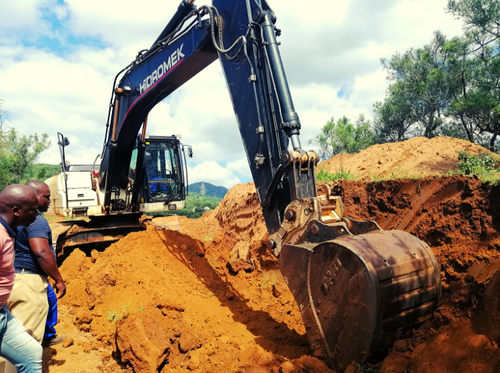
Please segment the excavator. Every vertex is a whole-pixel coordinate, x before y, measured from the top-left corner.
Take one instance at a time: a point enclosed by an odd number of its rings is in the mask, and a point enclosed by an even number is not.
[[[59,264],[77,247],[86,253],[94,249],[103,249],[130,233],[147,229],[141,215],[153,212],[177,211],[184,208],[187,192],[187,177],[186,149],[189,157],[193,155],[191,146],[181,144],[180,135],[164,136],[151,136],[146,133],[146,121],[141,135],[137,136],[131,155],[128,177],[128,184],[123,191],[124,199],[114,198],[111,206],[104,206],[105,196],[104,189],[99,185],[101,164],[97,156],[92,164],[71,164],[66,159],[65,147],[69,145],[69,139],[58,132],[58,143],[60,151],[62,172],[44,181],[50,188],[52,202],[45,216],[64,217],[72,220],[60,222],[52,227],[53,235],[53,245],[56,249]],[[150,218],[148,224],[160,226],[161,218]],[[112,191],[120,196],[119,188]],[[136,204],[131,204],[133,193]]]
[[[130,181],[140,182],[138,189],[141,203],[135,208],[142,213],[161,211],[172,211],[184,208],[187,191],[187,175],[185,151],[185,147],[180,141],[180,136],[150,136],[144,132],[137,140],[131,155],[131,159],[129,171]],[[65,147],[69,145],[69,139],[62,134],[58,133],[58,144],[60,149],[62,172],[53,177],[46,180],[51,190],[53,202],[47,212],[47,216],[61,216],[69,218],[105,216],[107,211],[101,201],[105,197],[101,189],[97,187],[99,172],[98,154],[93,164],[82,164],[72,165],[66,160]],[[189,156],[192,157],[192,148],[188,144],[187,148]],[[131,186],[129,184],[126,200],[129,201]],[[120,200],[114,203],[127,204],[125,200]],[[143,150],[138,162],[139,149]],[[117,211],[124,210],[115,206]],[[140,173],[140,177],[135,176]]]
[[[141,51],[134,60],[117,75],[114,83],[104,146],[98,167],[86,173],[93,191],[99,195],[98,211],[83,210],[95,229],[105,226],[115,228],[122,222],[125,231],[130,228],[130,222],[147,210],[144,204],[151,203],[153,179],[147,168],[152,164],[158,169],[161,162],[153,152],[148,152],[146,130],[148,113],[154,106],[216,60],[221,64],[269,236],[267,247],[277,259],[279,268],[300,309],[313,356],[323,359],[333,369],[342,371],[352,362],[365,363],[375,354],[387,334],[412,328],[429,319],[438,305],[441,294],[440,267],[430,248],[415,236],[403,231],[382,229],[373,221],[357,221],[346,216],[341,198],[333,194],[327,185],[316,185],[315,167],[319,160],[317,152],[303,150],[300,140],[301,123],[295,110],[280,53],[277,38],[281,32],[275,25],[277,18],[267,0],[213,0],[212,5],[196,7],[193,0],[182,0],[175,14],[149,49]],[[159,200],[158,210],[168,209],[171,201]],[[69,207],[61,205],[62,212]]]

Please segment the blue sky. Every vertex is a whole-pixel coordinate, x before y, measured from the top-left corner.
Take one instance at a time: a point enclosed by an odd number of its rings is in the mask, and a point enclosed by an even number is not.
[[[67,149],[67,157],[73,164],[91,163],[102,148],[109,100],[114,76],[134,58],[138,51],[150,47],[178,6],[178,1],[150,0],[128,3],[117,0],[24,0],[18,1],[0,0],[0,96],[11,120],[5,124],[14,127],[23,134],[48,133],[53,145],[41,155],[39,162],[55,164],[60,163],[55,133],[61,132],[70,139],[71,144]],[[316,136],[331,117],[339,118],[345,116],[354,120],[361,114],[370,119],[373,115],[372,104],[384,98],[387,82],[379,59],[415,47],[419,47],[431,41],[433,31],[440,29],[449,37],[461,34],[461,23],[444,12],[447,0],[418,0],[389,0],[378,2],[359,0],[332,1],[318,0],[310,7],[301,0],[268,0],[278,17],[277,26],[282,30],[281,51],[295,106],[303,126],[301,137],[303,147],[310,149],[308,142]],[[215,62],[171,96],[154,108],[150,115],[149,133],[157,135],[181,134],[184,143],[192,145],[195,157],[190,161],[189,182],[203,181],[229,188],[237,183],[251,181],[247,161],[219,64]],[[209,2],[196,0],[198,6]]]

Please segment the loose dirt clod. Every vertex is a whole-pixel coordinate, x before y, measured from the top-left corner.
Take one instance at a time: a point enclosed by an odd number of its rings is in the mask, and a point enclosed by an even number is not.
[[[277,267],[277,262],[264,245],[267,233],[253,183],[234,186],[215,211],[209,212],[196,220],[179,217],[179,231],[151,230],[131,234],[91,258],[76,249],[65,261],[60,270],[67,281],[68,293],[60,302],[61,315],[58,333],[73,337],[75,344],[66,348],[53,346],[57,353],[44,369],[50,373],[73,372],[306,372],[315,373],[332,372],[322,361],[311,357],[300,313]],[[454,176],[396,180],[381,182],[339,181],[330,185],[344,200],[347,216],[361,220],[374,219],[384,229],[407,230],[429,244],[441,265],[443,292],[441,305],[431,320],[419,328],[396,336],[387,344],[389,348],[381,361],[372,366],[350,365],[345,372],[374,371],[382,372],[496,373],[500,371],[500,234],[500,187],[486,184],[475,178]],[[383,145],[396,147],[390,154],[406,161],[415,147],[411,142]],[[452,147],[456,139],[441,138],[434,141],[434,155]],[[430,164],[429,153],[423,151],[418,165]],[[377,149],[364,152],[378,158]],[[237,271],[237,262],[244,266]]]

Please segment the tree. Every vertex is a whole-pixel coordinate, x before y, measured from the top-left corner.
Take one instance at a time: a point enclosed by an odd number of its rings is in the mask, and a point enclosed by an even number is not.
[[[355,153],[372,145],[375,143],[375,137],[371,129],[370,122],[361,114],[354,125],[344,116],[336,122],[333,117],[329,120],[325,126],[321,129],[321,133],[314,139],[309,142],[312,144],[316,144],[320,146],[320,158],[327,159],[341,153]]]
[[[448,0],[447,11],[463,21],[468,47],[468,54],[461,59],[469,66],[461,95],[454,100],[448,114],[451,118],[468,128],[469,139],[471,134],[475,136],[474,141],[478,142],[493,149],[500,133],[500,57],[499,53],[500,27],[500,4],[498,0]]]
[[[411,100],[405,96],[404,88],[401,82],[397,82],[388,88],[388,97],[382,102],[375,102],[374,107],[375,116],[374,125],[376,138],[377,143],[396,142],[404,141],[409,138],[409,129],[415,123],[415,118],[412,105],[410,104]]]
[[[4,100],[0,99],[0,190],[9,183],[4,181],[9,180],[10,166],[12,162],[11,155],[6,149],[5,138],[5,132],[3,128],[3,124],[7,118],[8,113],[3,109],[3,101]]]
[[[0,130],[4,129],[3,128],[3,123],[8,117],[8,113],[4,110],[3,105],[3,99],[0,99]]]
[[[448,0],[447,11],[465,22],[463,27],[468,37],[476,42],[481,47],[496,41],[500,38],[500,4],[498,0]]]
[[[392,121],[396,120],[395,113],[386,112],[389,107],[397,111],[400,106],[403,111],[397,115],[404,118],[405,122],[401,124],[399,136],[401,139],[408,130],[412,130],[414,134],[430,138],[440,134],[440,128],[443,123],[442,113],[456,96],[456,92],[460,89],[460,81],[456,71],[450,63],[451,52],[444,47],[448,44],[447,38],[438,30],[430,43],[422,48],[409,50],[403,54],[395,53],[390,60],[382,59],[381,61],[388,73],[387,79],[393,83],[389,87],[388,98],[390,102],[386,106],[382,102],[378,107],[381,115],[375,120],[379,128],[393,128],[394,124],[383,122],[386,118]]]
[[[451,93],[454,97],[444,111],[447,120],[442,126],[441,133],[450,136],[461,138],[487,146],[493,147],[499,132],[499,125],[497,109],[500,103],[499,91],[500,73],[500,60],[496,54],[496,48],[489,46],[477,47],[477,43],[469,37],[456,37],[444,44],[443,49],[447,56],[445,73],[448,80],[455,80],[458,84],[458,89]]]
[[[468,68],[466,71],[467,80],[464,79],[463,89],[457,97],[453,101],[447,113],[448,117],[452,118],[455,122],[460,123],[466,132],[469,141],[481,143],[488,147],[493,148],[500,132],[500,58],[494,56],[494,48],[489,47],[485,47],[480,56],[472,56],[467,59]]]
[[[0,189],[8,185],[14,183],[22,183],[27,181],[32,174],[31,169],[34,162],[41,152],[42,152],[50,146],[47,133],[40,136],[37,134],[27,136],[19,134],[14,128],[3,128],[4,121],[7,117],[7,113],[3,108],[3,101],[0,100]]]
[[[445,135],[466,139],[494,149],[500,131],[500,58],[499,54],[500,20],[500,4],[498,0],[448,0],[448,12],[464,20],[465,36],[449,39],[437,31],[430,43],[421,48],[409,50],[403,54],[395,53],[390,60],[381,60],[388,73],[388,79],[391,83],[384,101],[375,103],[374,108],[375,113],[374,128],[379,142],[400,141],[413,136],[433,137],[439,135]]]

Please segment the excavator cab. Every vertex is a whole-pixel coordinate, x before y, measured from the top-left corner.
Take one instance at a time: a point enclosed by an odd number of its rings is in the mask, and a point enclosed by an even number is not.
[[[187,168],[185,152],[186,147],[188,150],[188,155],[192,157],[192,151],[190,146],[185,146],[180,142],[179,137],[175,136],[147,136],[144,141],[138,140],[132,155],[129,174],[129,179],[134,180],[134,187],[139,189],[138,195],[139,207],[139,212],[146,212],[183,209],[187,191]],[[143,167],[137,167],[139,161]],[[135,172],[139,168],[142,172]],[[143,153],[139,157],[139,152]]]
[[[146,152],[147,175],[149,196],[151,201],[180,200],[184,199],[185,195],[185,190],[183,180],[182,173],[178,173],[180,169],[179,164],[180,159],[178,150],[173,142],[162,142],[153,140],[149,140]]]

